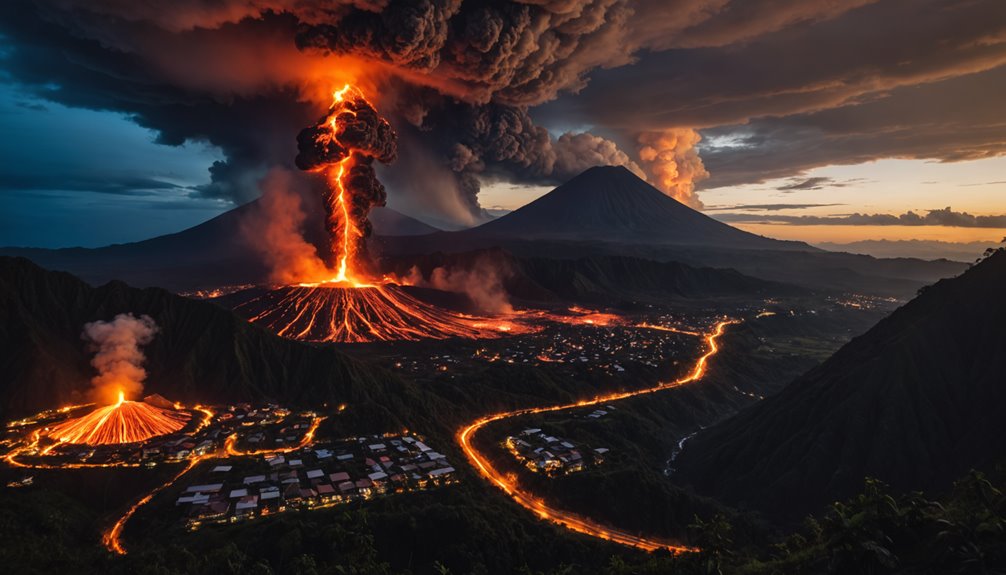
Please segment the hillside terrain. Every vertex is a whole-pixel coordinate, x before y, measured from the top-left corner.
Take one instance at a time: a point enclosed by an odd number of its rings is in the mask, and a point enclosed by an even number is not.
[[[1000,251],[959,277],[938,282],[776,395],[705,431],[688,443],[680,458],[680,476],[698,490],[735,504],[755,507],[771,515],[794,518],[861,490],[865,476],[880,479],[900,491],[916,489],[942,490],[971,467],[987,467],[1003,458],[1002,438],[1006,432],[1006,387],[1001,374],[1006,373],[1006,333],[1001,329],[1006,321],[1006,252]]]
[[[95,288],[66,273],[47,271],[22,258],[0,258],[0,350],[0,411],[21,414],[85,400],[94,371],[90,364],[91,355],[80,335],[85,322],[110,319],[120,313],[147,314],[155,320],[160,331],[146,350],[148,378],[145,393],[158,393],[173,400],[195,403],[270,400],[311,405],[334,401],[351,401],[369,405],[373,397],[382,397],[381,403],[392,405],[387,397],[406,394],[401,389],[392,394],[388,388],[398,381],[377,369],[334,351],[281,339],[214,304],[187,299],[157,288],[137,289],[117,281]]]

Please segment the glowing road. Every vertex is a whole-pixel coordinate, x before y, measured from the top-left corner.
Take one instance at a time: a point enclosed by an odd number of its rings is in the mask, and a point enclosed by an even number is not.
[[[209,453],[204,455],[191,457],[183,469],[168,481],[154,489],[132,505],[115,523],[110,529],[103,533],[102,541],[108,550],[120,555],[126,555],[126,550],[121,543],[121,534],[125,525],[140,508],[152,500],[155,495],[172,485],[191,470],[199,463],[206,460],[236,456],[241,456],[288,453],[302,449],[311,443],[320,424],[326,417],[314,417],[309,428],[299,442],[294,445],[268,450],[241,452],[236,449],[236,435],[229,436],[226,440],[224,449],[220,452]],[[208,416],[200,426],[204,427],[212,416],[213,412],[200,407],[196,407]]]
[[[529,414],[553,412],[601,404],[653,393],[681,386],[698,381],[705,375],[709,359],[719,351],[717,340],[729,325],[741,323],[737,320],[728,319],[719,322],[711,332],[705,336],[708,349],[697,361],[689,374],[677,380],[660,383],[652,387],[632,391],[618,392],[594,397],[569,404],[518,409],[486,416],[464,427],[458,432],[457,439],[467,458],[482,476],[497,486],[523,507],[531,511],[543,519],[548,520],[580,533],[649,551],[663,549],[676,553],[697,550],[670,542],[647,538],[606,526],[584,517],[552,507],[528,492],[521,489],[517,482],[495,469],[487,457],[473,446],[472,440],[476,432],[490,423]]]

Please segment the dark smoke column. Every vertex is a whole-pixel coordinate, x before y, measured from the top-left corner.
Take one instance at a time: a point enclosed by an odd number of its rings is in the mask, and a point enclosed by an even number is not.
[[[397,135],[390,125],[356,88],[348,85],[334,94],[333,105],[317,125],[302,129],[297,138],[299,152],[295,160],[298,167],[306,171],[324,171],[329,178],[330,183],[325,199],[327,215],[326,226],[330,236],[332,253],[336,255],[339,267],[338,277],[334,281],[355,281],[352,270],[356,255],[362,252],[364,239],[372,233],[368,216],[372,207],[386,205],[386,190],[376,177],[373,162],[391,163],[397,156]]]

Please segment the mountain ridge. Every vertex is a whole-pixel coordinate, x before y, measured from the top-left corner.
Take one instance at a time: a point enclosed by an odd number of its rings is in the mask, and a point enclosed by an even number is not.
[[[793,518],[859,491],[865,476],[877,477],[899,490],[941,490],[970,467],[980,467],[1004,456],[1000,439],[1006,432],[1006,390],[1000,375],[1006,371],[1006,336],[1000,328],[1006,320],[1006,304],[1000,296],[1006,289],[1006,252],[1001,251],[957,277],[943,280],[921,291],[919,296],[840,349],[830,358],[770,398],[701,433],[688,443],[678,460],[679,476],[701,492],[738,504],[752,506],[770,514]]]

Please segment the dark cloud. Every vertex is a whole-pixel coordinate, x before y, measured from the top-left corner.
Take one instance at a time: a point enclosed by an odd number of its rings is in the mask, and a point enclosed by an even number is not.
[[[982,186],[995,185],[1006,184],[1006,180],[995,180],[997,181],[979,182],[976,183],[958,184],[962,187],[969,187]]]
[[[695,184],[711,187],[793,176],[816,166],[893,157],[924,157],[950,161],[1001,155],[1006,138],[998,96],[1004,87],[988,73],[1006,63],[1006,3],[990,1],[920,0],[675,0],[530,0],[519,2],[470,0],[178,0],[168,8],[155,3],[120,0],[8,0],[0,6],[0,32],[9,47],[0,54],[4,75],[38,97],[71,106],[123,112],[157,133],[165,145],[199,140],[219,147],[225,158],[210,168],[211,182],[194,190],[200,196],[242,202],[259,194],[257,182],[271,167],[291,165],[298,128],[311,122],[319,110],[318,85],[331,70],[351,70],[381,97],[374,103],[402,134],[401,162],[385,171],[397,190],[431,198],[416,200],[463,222],[483,218],[477,195],[482,181],[556,183],[595,163],[617,163],[639,172],[669,193],[698,207]],[[701,136],[735,135],[742,145],[701,147]],[[591,126],[591,132],[550,132],[542,126]],[[963,92],[973,75],[984,78],[984,92]]]
[[[800,204],[794,203],[789,204],[783,203],[778,204],[747,204],[728,206],[722,206],[706,207],[705,211],[747,210],[756,211],[770,211],[797,210],[820,207],[827,207],[840,206],[845,204],[827,203],[804,203]]]
[[[930,210],[923,214],[911,211],[899,215],[889,214],[871,214],[859,213],[831,216],[816,216],[767,215],[736,213],[717,214],[715,217],[721,221],[735,223],[757,223],[795,225],[859,225],[882,226],[892,225],[907,226],[935,226],[981,228],[1006,228],[1006,215],[974,215],[964,212],[957,212],[948,207],[941,209]]]
[[[703,159],[712,176],[703,186],[708,188],[764,181],[788,176],[826,165],[862,163],[889,157],[954,161],[985,159],[1006,153],[1006,122],[1001,95],[1006,92],[1006,67],[932,84],[900,88],[879,99],[814,113],[756,119],[745,125],[727,126],[704,132],[711,139],[727,138],[741,143],[735,146],[703,149]]]
[[[736,123],[768,115],[789,115],[826,109],[877,98],[898,87],[938,81],[987,70],[1006,64],[1006,4],[994,2],[943,0],[887,0],[844,11],[834,17],[780,29],[774,33],[750,38],[741,48],[730,42],[707,47],[697,41],[688,44],[696,49],[646,53],[635,65],[595,73],[587,89],[548,108],[551,115],[631,130],[648,130],[675,127],[702,128]],[[748,11],[770,10],[768,3],[753,2]]]
[[[798,178],[792,179],[786,184],[777,187],[776,189],[782,191],[817,190],[827,187],[843,187],[845,184],[837,182],[832,178],[828,177],[812,177],[808,178]]]
[[[48,175],[3,173],[0,177],[0,191],[40,190],[85,191],[117,195],[131,195],[135,196],[150,195],[166,190],[189,190],[189,188],[169,182],[147,177],[130,175],[102,174],[98,176],[90,176],[83,174],[52,173]]]
[[[163,69],[153,65],[150,56],[135,50],[123,51],[98,38],[84,35],[78,25],[66,24],[67,14],[45,10],[33,4],[16,0],[0,5],[0,33],[8,39],[10,49],[0,55],[0,67],[29,94],[67,106],[127,113],[138,125],[156,131],[158,143],[177,146],[189,141],[202,141],[221,147],[227,159],[210,167],[211,183],[198,189],[197,193],[242,203],[259,195],[255,183],[269,164],[290,164],[295,154],[295,134],[317,112],[291,87],[276,86],[243,94],[219,94],[208,86],[202,89],[181,84]],[[295,21],[289,17],[270,15],[230,26],[221,35],[233,40],[275,36],[282,29],[292,42]],[[190,32],[147,48],[170,52],[173,44],[182,44],[200,34]],[[144,25],[135,25],[141,30],[131,30],[132,35],[144,30]],[[151,38],[161,36],[154,30],[149,30]]]

